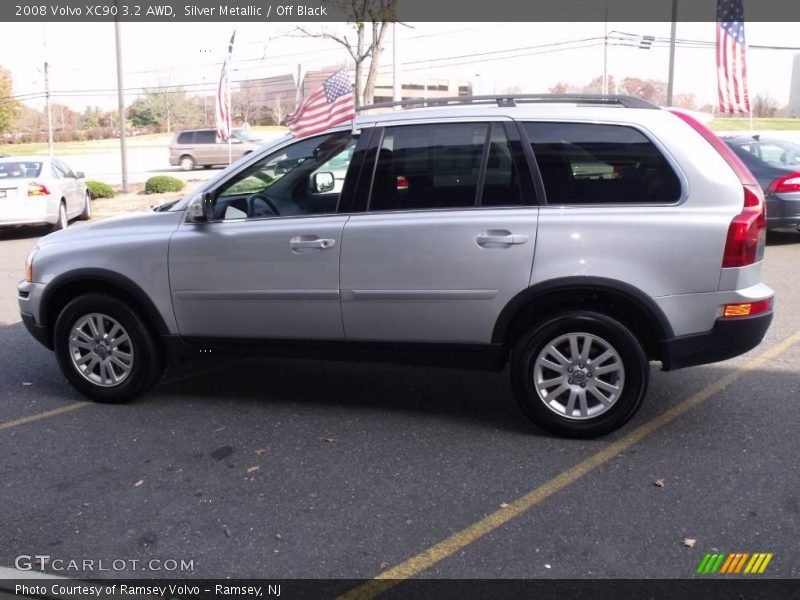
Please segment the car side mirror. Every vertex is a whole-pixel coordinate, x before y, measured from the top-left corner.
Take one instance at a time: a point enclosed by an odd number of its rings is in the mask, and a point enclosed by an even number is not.
[[[205,223],[213,220],[213,196],[210,192],[206,192],[201,195],[194,197],[190,202],[187,211],[188,221],[192,223]]]
[[[85,173],[81,171],[79,171],[75,173],[75,177],[78,179],[84,179],[85,177]]]
[[[322,172],[314,174],[312,184],[314,193],[324,193],[332,191],[334,188],[335,182],[333,173],[329,172]]]

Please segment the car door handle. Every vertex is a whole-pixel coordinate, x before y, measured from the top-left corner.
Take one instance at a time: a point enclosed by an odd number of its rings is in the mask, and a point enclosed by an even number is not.
[[[290,240],[289,245],[290,249],[295,250],[320,249],[328,249],[334,247],[337,240],[322,238],[311,238],[303,236],[295,237]]]
[[[525,244],[528,240],[530,236],[523,234],[515,234],[505,231],[492,231],[479,234],[476,239],[478,244],[482,246],[491,245],[516,245]]]

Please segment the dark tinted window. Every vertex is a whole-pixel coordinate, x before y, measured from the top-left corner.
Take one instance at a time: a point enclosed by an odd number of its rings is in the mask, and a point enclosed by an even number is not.
[[[481,197],[481,206],[518,206],[523,204],[520,178],[513,150],[503,127],[501,123],[493,123],[492,128],[483,191]]]
[[[525,127],[541,172],[548,204],[632,203],[673,203],[679,199],[681,192],[680,182],[672,168],[660,152],[646,136],[632,127],[612,125],[569,123],[526,123]]]
[[[199,130],[195,132],[194,143],[210,143],[216,143],[216,131],[212,130]]]
[[[369,208],[371,211],[390,210],[433,209],[475,206],[477,190],[488,126],[484,123],[454,123],[401,126],[386,128],[378,156]]]
[[[177,143],[182,144],[189,144],[193,142],[194,132],[190,131],[188,132],[184,132],[179,134],[177,141]]]

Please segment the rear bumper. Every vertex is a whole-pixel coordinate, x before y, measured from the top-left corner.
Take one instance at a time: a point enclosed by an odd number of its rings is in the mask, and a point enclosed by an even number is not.
[[[800,224],[800,192],[791,192],[793,193],[771,194],[767,196],[767,222],[769,228],[784,227],[789,227]]]
[[[731,319],[718,319],[711,331],[676,337],[662,342],[662,364],[664,370],[672,370],[725,360],[742,354],[757,346],[763,339],[772,321],[773,311],[755,316]]]

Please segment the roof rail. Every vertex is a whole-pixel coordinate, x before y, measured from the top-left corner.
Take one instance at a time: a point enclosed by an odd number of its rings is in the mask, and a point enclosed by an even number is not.
[[[400,107],[405,108],[419,108],[433,106],[483,104],[495,104],[500,107],[513,107],[520,103],[576,103],[580,105],[598,105],[619,106],[627,108],[660,109],[656,105],[636,97],[623,95],[579,94],[514,94],[510,95],[496,95],[462,96],[406,99],[401,101],[391,102],[383,102],[357,107],[356,111],[360,112],[376,109]]]

